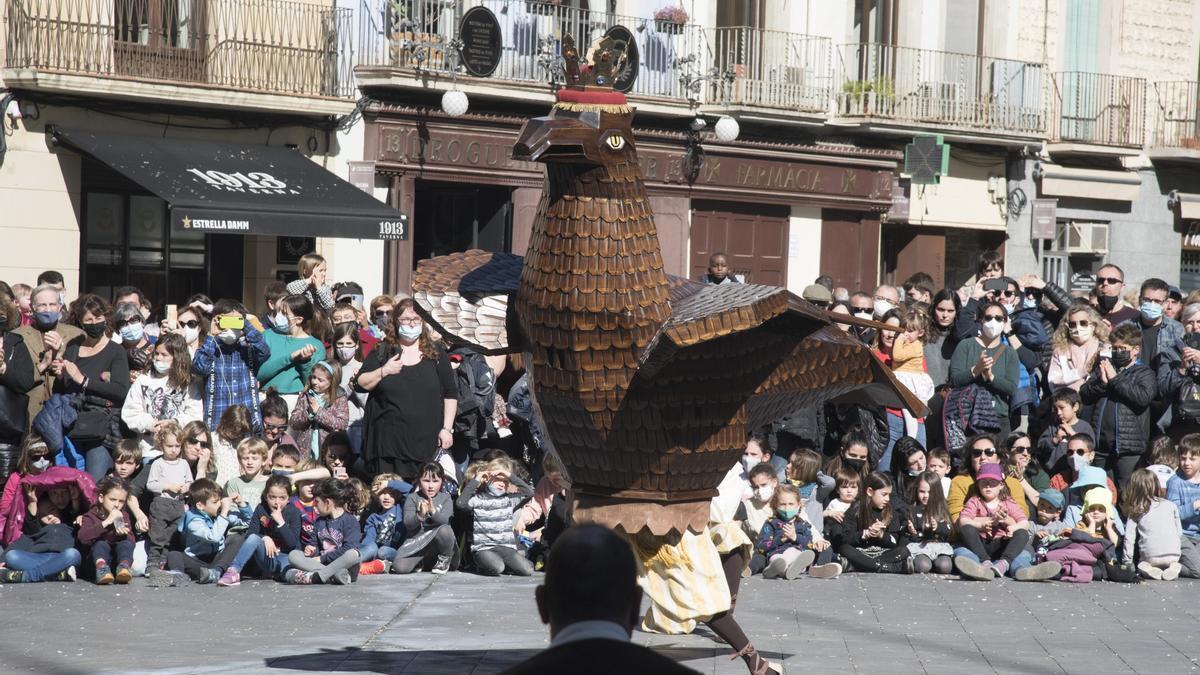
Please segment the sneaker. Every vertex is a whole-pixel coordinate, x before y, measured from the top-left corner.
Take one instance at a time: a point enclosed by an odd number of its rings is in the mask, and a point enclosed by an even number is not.
[[[0,569],[0,584],[22,583],[25,580],[25,576],[24,572],[7,568]]]
[[[1009,570],[1009,563],[1005,560],[1001,560],[993,563],[992,568],[997,577],[1001,578],[1005,577]]]
[[[114,583],[114,575],[107,564],[97,565],[96,572],[96,578],[95,583],[98,585],[108,585]]]
[[[794,580],[807,569],[811,566],[815,559],[816,555],[812,550],[803,550],[797,558],[787,565],[783,575],[786,580]]]
[[[763,569],[762,575],[764,579],[774,579],[783,577],[788,567],[787,562],[782,556],[774,557]]]
[[[53,581],[70,582],[76,581],[77,577],[76,567],[70,566],[66,569],[61,571],[49,579]]]
[[[1162,570],[1162,580],[1167,581],[1177,580],[1182,570],[1182,565],[1178,562],[1173,562],[1166,569]]]
[[[431,570],[431,573],[438,575],[444,574],[450,571],[451,561],[451,556],[447,555],[439,555]]]
[[[285,582],[289,584],[298,585],[308,585],[313,583],[310,574],[301,570],[293,568],[294,569],[289,569],[285,576]]]
[[[808,575],[813,578],[824,579],[830,579],[838,577],[843,572],[842,564],[834,562],[821,565],[815,565],[810,567],[808,571]]]
[[[1014,573],[1014,578],[1018,581],[1043,581],[1052,579],[1058,576],[1062,570],[1062,566],[1059,562],[1053,561],[1049,561],[1038,564],[1025,567]]]
[[[133,575],[129,567],[124,565],[119,565],[115,575],[115,582],[122,585],[127,584],[132,580]]]
[[[910,568],[907,566],[905,561],[890,561],[879,564],[878,572],[886,574],[907,574],[911,573]]]
[[[179,577],[171,572],[155,567],[148,567],[147,572],[147,585],[151,587],[162,588],[175,586]]]
[[[365,563],[361,563],[359,573],[362,575],[376,575],[386,573],[386,569],[385,562],[381,560],[374,560]]]
[[[995,576],[990,565],[985,565],[964,556],[956,556],[954,559],[954,564],[959,573],[966,578],[981,581],[991,581]]]
[[[199,584],[214,584],[219,580],[220,575],[216,569],[209,568],[202,571],[201,576],[195,582]]]
[[[332,578],[328,579],[328,583],[336,585],[348,585],[352,583],[352,578],[347,570],[339,570]]]
[[[1163,576],[1163,570],[1156,567],[1145,561],[1143,561],[1138,563],[1137,568],[1138,572],[1145,578],[1155,580],[1161,580]]]
[[[220,587],[230,587],[240,585],[240,572],[235,568],[231,567],[225,571],[217,581],[216,584]]]

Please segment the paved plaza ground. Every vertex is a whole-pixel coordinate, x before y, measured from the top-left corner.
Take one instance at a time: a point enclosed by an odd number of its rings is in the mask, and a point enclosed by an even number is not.
[[[131,586],[101,588],[85,583],[0,586],[0,669],[4,672],[271,672],[342,672],[439,674],[494,673],[529,656],[549,643],[534,606],[533,589],[539,579],[489,578],[455,572],[446,576],[366,577],[352,587],[293,587],[267,582],[248,582],[231,590],[199,585],[155,590],[137,579]],[[1188,581],[1131,585],[994,582],[986,584],[926,576],[847,575],[835,580],[745,581],[736,612],[744,628],[772,659],[783,659],[789,673],[1089,673],[1173,673],[1200,670],[1200,584]],[[704,673],[745,673],[745,668],[701,628],[695,635],[669,637],[635,633],[634,639]]]

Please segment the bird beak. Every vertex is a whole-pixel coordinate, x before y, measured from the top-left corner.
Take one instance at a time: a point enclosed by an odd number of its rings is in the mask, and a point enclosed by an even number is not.
[[[596,162],[596,158],[588,156],[587,147],[594,147],[596,133],[596,129],[577,119],[568,117],[541,117],[527,120],[514,147],[511,155],[514,160],[533,162],[549,160],[568,162]]]

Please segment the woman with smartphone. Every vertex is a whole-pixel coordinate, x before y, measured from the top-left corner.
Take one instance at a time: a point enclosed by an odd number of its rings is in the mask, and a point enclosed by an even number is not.
[[[271,355],[258,371],[258,381],[263,389],[274,389],[288,404],[290,410],[295,410],[299,396],[305,390],[314,367],[325,359],[326,351],[321,341],[310,334],[309,330],[315,315],[313,304],[303,295],[288,295],[276,304],[276,313],[269,319],[270,329],[265,334],[265,339]]]

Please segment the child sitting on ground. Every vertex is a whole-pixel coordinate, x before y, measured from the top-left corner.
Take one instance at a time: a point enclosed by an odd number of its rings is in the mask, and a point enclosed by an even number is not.
[[[910,483],[908,499],[908,516],[907,528],[909,541],[907,545],[912,571],[923,574],[933,572],[940,574],[949,574],[953,572],[953,548],[950,543],[951,527],[949,512],[938,474],[927,470]]]
[[[135,536],[149,532],[149,518],[147,512],[150,503],[145,504],[145,510],[140,497],[144,499],[145,477],[139,481],[135,481],[141,469],[142,448],[138,439],[125,439],[118,443],[113,453],[114,459],[114,467],[111,474],[125,480],[129,487],[126,508],[133,517]],[[142,555],[141,563],[145,562],[146,551],[145,546],[146,542],[139,540],[135,552],[135,561],[134,570],[136,576],[138,568],[137,556]]]
[[[361,533],[358,520],[345,509],[355,499],[354,488],[346,480],[326,479],[315,485],[314,496],[319,516],[314,526],[315,545],[307,545],[301,550],[293,550],[289,555],[288,560],[291,567],[285,574],[286,583],[303,585],[312,583],[346,585],[354,581],[358,570]]]
[[[849,562],[855,570],[862,572],[905,573],[908,554],[906,543],[905,528],[907,520],[902,508],[894,509],[891,500],[893,481],[883,472],[873,471],[865,478],[865,489],[853,505],[845,514],[834,540],[838,545],[837,553]]]
[[[824,529],[827,537],[838,528],[843,521],[846,513],[857,499],[860,490],[862,479],[860,473],[852,467],[842,466],[835,473],[835,487],[834,496],[822,513],[825,524]]]
[[[372,487],[374,492],[373,507],[363,526],[363,538],[359,550],[361,562],[359,574],[383,574],[388,572],[398,548],[404,539],[405,533],[403,522],[403,494],[387,486],[388,481],[401,479],[397,474],[381,474],[375,477]]]
[[[236,556],[217,582],[218,586],[226,587],[239,585],[243,571],[249,566],[262,577],[280,580],[287,568],[289,554],[300,546],[301,514],[290,502],[291,481],[285,476],[272,476],[267,479],[261,497],[261,502],[256,506],[249,523],[249,531]]]
[[[774,514],[762,527],[756,541],[756,551],[768,561],[763,571],[763,577],[769,579],[782,577],[789,580],[795,579],[806,570],[815,578],[834,578],[842,572],[841,565],[833,562],[833,552],[828,542],[814,534],[812,526],[804,515],[799,489],[791,484],[777,486],[771,501]]]
[[[168,549],[177,530],[177,526],[186,509],[184,501],[194,478],[190,464],[182,457],[183,431],[176,422],[170,420],[160,424],[154,433],[154,443],[161,456],[152,462],[148,468],[147,491],[154,495],[150,505],[150,525],[147,566],[147,570],[160,570],[164,565]]]
[[[944,496],[948,497],[950,491],[951,479],[949,475],[952,464],[951,456],[948,451],[943,448],[939,447],[933,449],[928,453],[927,470],[939,475],[939,483],[942,488]]]
[[[511,460],[500,458],[484,463],[479,461],[467,468],[467,482],[457,501],[457,508],[470,512],[473,518],[473,537],[471,549],[477,573],[488,576],[498,576],[506,571],[516,575],[529,576],[533,571],[532,563],[518,549],[514,529],[514,513],[523,500],[532,497],[533,491],[524,481],[512,480],[513,468]],[[518,492],[509,492],[510,486],[514,486]]]
[[[348,471],[353,458],[349,435],[340,431],[326,435],[319,453],[319,461],[329,472],[332,478],[343,480],[351,479]]]
[[[1029,542],[1028,520],[1023,509],[1013,500],[1005,483],[1005,477],[999,464],[987,463],[979,467],[972,491],[957,519],[963,552],[956,556],[955,565],[966,578],[984,581],[988,581],[1008,574],[1015,559],[1022,553]]]
[[[1182,569],[1180,562],[1182,532],[1179,511],[1175,504],[1159,496],[1159,481],[1155,473],[1146,469],[1135,471],[1122,495],[1122,506],[1127,518],[1123,551],[1123,559],[1132,565],[1137,557],[1136,569],[1144,578],[1169,581],[1177,579]]]
[[[124,479],[108,475],[97,485],[97,503],[82,516],[77,537],[81,546],[89,548],[95,571],[95,584],[106,585],[113,583],[128,584],[133,576],[131,568],[135,542],[133,532],[133,519],[125,508],[128,492],[128,484]],[[116,562],[115,575],[110,565]]]
[[[185,574],[194,581],[201,584],[215,583],[239,551],[244,538],[240,535],[226,536],[229,524],[228,516],[232,503],[230,499],[224,496],[221,489],[213,480],[199,479],[192,483],[188,491],[190,507],[186,511],[178,527],[182,535],[184,549],[180,551],[172,550],[167,555],[167,566],[170,571]]]
[[[566,495],[568,484],[561,466],[552,454],[547,454],[542,461],[543,475],[536,487],[533,498],[523,506],[518,515],[514,528],[519,535],[526,535],[536,542],[534,549],[531,549],[531,557],[535,558],[542,553],[548,551],[559,534],[563,532],[567,526],[566,517]],[[542,527],[535,527],[540,523]]]
[[[405,530],[407,537],[398,550],[392,565],[391,573],[406,574],[428,567],[433,574],[444,574],[452,568],[456,551],[456,540],[450,524],[454,511],[449,493],[444,490],[445,479],[443,467],[436,463],[428,463],[422,466],[417,487],[405,500],[403,509]]]
[[[225,491],[236,508],[230,510],[231,531],[238,532],[244,531],[248,528],[254,510],[261,501],[262,492],[265,488],[267,477],[262,471],[267,460],[268,452],[268,445],[262,438],[251,437],[243,440],[238,444],[237,453],[241,474],[225,483]]]
[[[775,470],[769,464],[761,463],[750,470],[749,476],[752,492],[750,498],[743,501],[734,519],[740,521],[746,535],[753,540],[757,540],[765,525],[775,514],[773,499],[779,484]],[[749,564],[750,574],[760,573],[767,564],[767,558],[756,550],[752,555]]]
[[[1058,490],[1051,488],[1039,493],[1039,499],[1036,505],[1035,522],[1030,523],[1029,529],[1033,544],[1038,553],[1037,562],[1044,560],[1046,547],[1068,535],[1071,527],[1061,518],[1065,504],[1065,496]]]

